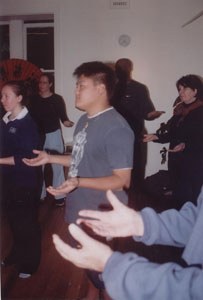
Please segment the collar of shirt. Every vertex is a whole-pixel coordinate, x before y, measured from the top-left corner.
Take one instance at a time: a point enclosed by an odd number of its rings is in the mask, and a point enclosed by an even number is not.
[[[88,119],[91,119],[96,117],[100,115],[101,114],[102,114],[107,111],[113,109],[112,105],[111,107],[108,108],[102,111],[97,113],[97,114],[90,116],[88,116]]]
[[[28,112],[27,108],[25,106],[21,111],[12,121],[17,120],[15,119],[19,120],[25,117]],[[6,124],[9,122],[10,122],[9,117],[11,114],[11,112],[8,112],[4,115],[3,120]]]

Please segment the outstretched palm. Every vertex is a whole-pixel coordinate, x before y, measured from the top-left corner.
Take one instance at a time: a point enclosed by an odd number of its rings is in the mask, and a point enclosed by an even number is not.
[[[113,208],[114,209],[108,212],[104,212],[88,210],[83,210],[79,212],[79,215],[85,218],[85,219],[81,218],[77,220],[78,225],[79,224],[83,223],[92,229],[96,233],[102,236],[111,237],[124,237],[136,235],[143,235],[143,226],[142,219],[139,213],[129,208],[119,201],[115,195],[109,190],[107,193],[107,197],[109,201]],[[92,218],[90,219],[86,219],[87,218]]]

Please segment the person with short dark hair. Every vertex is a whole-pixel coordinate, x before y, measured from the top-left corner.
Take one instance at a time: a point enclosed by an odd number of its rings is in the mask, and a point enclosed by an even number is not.
[[[38,184],[36,168],[31,168],[25,165],[22,161],[22,157],[35,157],[31,150],[38,146],[39,138],[37,128],[28,111],[25,105],[26,101],[26,93],[23,82],[17,81],[10,81],[3,86],[1,92],[1,102],[6,112],[3,118],[0,122],[1,143],[0,150],[1,182],[2,201],[13,237],[13,245],[8,255],[2,260],[2,265],[6,267],[12,265],[16,265],[18,269],[20,278],[27,278],[37,271],[40,262],[41,250],[41,239],[40,228],[38,222],[38,206],[39,202],[38,191]]]
[[[65,127],[71,127],[74,123],[70,121],[67,115],[66,110],[65,103],[62,97],[52,91],[54,82],[53,76],[49,73],[45,73],[40,76],[39,83],[39,93],[33,96],[30,106],[30,111],[31,115],[36,123],[37,124],[41,139],[41,143],[40,147],[48,151],[57,153],[62,154],[64,151],[64,144],[61,131],[61,126],[60,122],[62,122]],[[53,176],[53,186],[56,187],[63,183],[65,181],[64,170],[62,166],[58,165],[52,164]],[[41,201],[44,201],[46,197],[46,186],[44,176],[44,166],[43,169],[43,177],[42,184]],[[65,194],[60,196],[61,197],[56,196],[55,200],[56,206],[63,206],[64,202]]]
[[[115,84],[115,75],[113,70],[105,64],[101,62],[96,61],[82,64],[73,73],[77,80],[75,95],[75,102],[76,108],[86,112],[79,120],[76,126],[74,134],[72,155],[65,157],[57,155],[52,155],[42,152],[34,152],[39,154],[38,158],[31,160],[23,159],[29,165],[36,165],[50,162],[64,164],[69,167],[68,180],[58,188],[48,187],[48,192],[55,196],[68,193],[66,204],[66,221],[69,223],[76,222],[78,212],[82,209],[108,209],[108,203],[106,199],[106,189],[112,189],[116,195],[120,198],[123,203],[127,204],[128,200],[127,191],[130,185],[131,175],[131,171],[133,164],[133,151],[134,137],[133,133],[125,119],[110,105],[110,98],[113,93]],[[103,290],[104,286],[101,280],[98,272],[87,271],[88,277],[94,285],[89,285],[89,287],[87,299],[98,299],[99,290]],[[77,245],[76,240],[71,243]]]
[[[202,79],[196,75],[190,74],[180,78],[176,84],[179,95],[181,101],[175,106],[172,118],[168,121],[166,129],[162,132],[157,131],[157,133],[145,135],[143,141],[146,142],[152,141],[160,143],[170,143],[168,152],[168,167],[173,198],[174,197],[181,206],[186,201],[191,201],[195,203],[203,182],[203,101],[203,86]]]
[[[189,88],[188,87],[194,91],[195,90],[197,90],[195,97],[195,98],[201,100],[199,101],[203,101],[203,87],[202,78],[199,76],[191,74],[183,76],[176,82],[176,86],[179,92],[181,86],[187,88]]]

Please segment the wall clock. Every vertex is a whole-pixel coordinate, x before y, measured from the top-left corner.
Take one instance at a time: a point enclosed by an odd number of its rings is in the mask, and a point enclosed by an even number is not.
[[[121,46],[126,47],[130,44],[131,40],[130,36],[126,34],[122,34],[121,36],[120,34],[118,41]]]

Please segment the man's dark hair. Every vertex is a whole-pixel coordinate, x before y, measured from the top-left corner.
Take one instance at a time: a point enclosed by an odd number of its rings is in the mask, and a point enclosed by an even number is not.
[[[111,67],[110,67],[106,64],[102,62],[96,61],[91,61],[93,62],[89,62],[81,64],[80,66],[76,68],[73,74],[75,76],[78,78],[83,75],[86,77],[90,77],[95,83],[101,83],[105,85],[107,93],[108,99],[110,100],[114,92],[114,90],[116,82],[116,78],[115,73]]]
[[[197,89],[197,91],[196,98],[201,100],[202,102],[203,100],[203,82],[201,78],[199,76],[190,74],[182,77],[176,82],[176,86],[178,90],[180,85],[184,87],[188,87],[192,89],[193,90]]]

